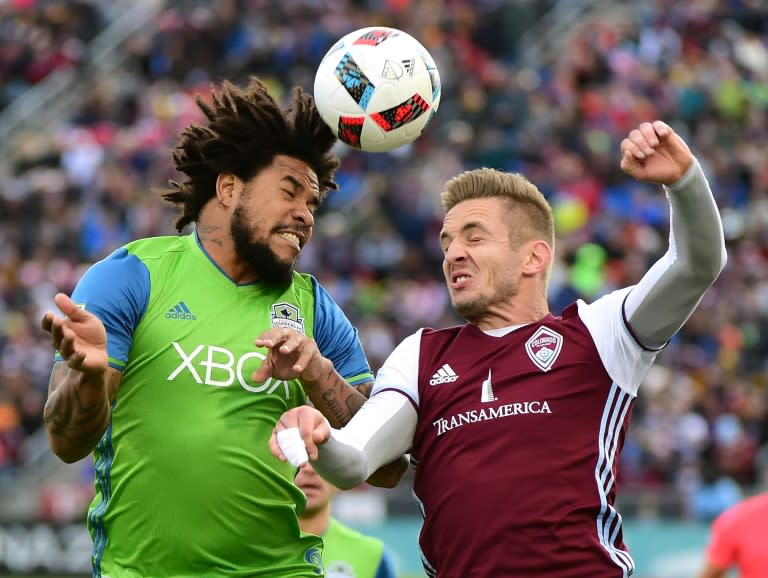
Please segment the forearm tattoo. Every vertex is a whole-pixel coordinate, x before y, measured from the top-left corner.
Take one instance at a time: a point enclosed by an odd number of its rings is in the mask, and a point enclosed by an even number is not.
[[[339,428],[347,424],[351,418],[365,402],[366,397],[356,388],[348,384],[336,371],[332,369],[327,377],[308,389],[312,401],[316,408],[327,417],[332,427]]]
[[[44,408],[44,421],[51,437],[68,446],[89,451],[96,445],[103,434],[110,415],[109,407],[116,393],[116,383],[119,375],[114,372],[107,372],[107,396],[87,395],[75,382],[79,377],[64,363],[57,363],[53,370],[49,384],[49,396]]]

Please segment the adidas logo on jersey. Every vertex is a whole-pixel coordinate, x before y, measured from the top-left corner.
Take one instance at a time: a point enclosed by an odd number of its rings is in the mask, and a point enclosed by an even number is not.
[[[165,318],[170,319],[192,320],[196,320],[196,316],[192,313],[184,301],[181,301],[168,310],[165,315]]]
[[[454,371],[448,364],[444,364],[437,372],[435,372],[429,382],[430,385],[434,386],[439,384],[455,382],[459,377]]]

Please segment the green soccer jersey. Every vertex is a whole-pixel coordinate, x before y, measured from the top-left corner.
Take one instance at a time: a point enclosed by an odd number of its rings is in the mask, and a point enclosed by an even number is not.
[[[259,283],[236,285],[208,256],[195,236],[147,238],[127,245],[89,269],[73,293],[73,299],[100,317],[107,328],[110,365],[124,372],[108,428],[94,453],[96,495],[88,512],[88,526],[94,542],[93,561],[94,577],[187,577],[224,576],[315,577],[321,575],[321,542],[316,536],[300,533],[296,513],[305,504],[302,492],[293,484],[294,468],[272,457],[267,443],[277,419],[286,410],[307,401],[299,382],[272,379],[254,384],[249,377],[265,357],[266,350],[254,347],[253,341],[260,332],[275,325],[292,327],[314,338],[323,353],[352,385],[373,379],[355,331],[336,304],[311,276],[295,273],[291,286],[277,288]]]
[[[394,566],[381,540],[371,536],[367,536],[343,524],[332,517],[322,538],[324,543],[323,560],[326,572],[326,578],[395,578]]]

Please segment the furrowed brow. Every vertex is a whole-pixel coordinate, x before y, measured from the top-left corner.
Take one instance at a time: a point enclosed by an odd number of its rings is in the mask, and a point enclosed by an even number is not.
[[[478,221],[474,221],[465,223],[460,229],[459,234],[464,235],[470,234],[476,231],[487,231],[486,227],[482,222]]]
[[[286,181],[287,181],[295,188],[300,189],[304,189],[304,185],[297,179],[294,177],[290,175],[284,175],[281,180]]]
[[[459,231],[459,234],[466,234],[475,230],[480,230],[484,232],[485,228],[482,223],[478,221],[464,223]],[[445,240],[449,240],[455,236],[451,234],[444,230],[440,230],[439,239],[441,242]]]
[[[291,175],[286,175],[280,180],[289,182],[291,186],[293,186],[295,190],[303,191],[307,189],[306,188],[303,183]],[[316,205],[318,205],[322,202],[322,198],[318,190],[313,190],[313,200]]]

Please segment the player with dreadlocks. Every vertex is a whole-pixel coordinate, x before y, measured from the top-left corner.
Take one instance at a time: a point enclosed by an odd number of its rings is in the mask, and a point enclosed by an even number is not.
[[[329,152],[336,139],[318,115],[312,97],[296,87],[289,108],[281,109],[261,81],[253,77],[245,90],[225,81],[220,91],[212,91],[210,103],[196,99],[208,124],[190,126],[183,132],[173,156],[177,170],[187,176],[183,182],[172,181],[162,196],[182,209],[176,226],[180,234],[188,224],[195,224],[192,234],[139,239],[122,247],[88,269],[70,297],[59,293],[54,300],[61,313],[47,312],[41,324],[50,334],[56,354],[44,415],[53,452],[67,463],[94,453],[96,495],[88,512],[88,525],[93,541],[93,575],[106,577],[237,576],[316,577],[321,574],[321,539],[300,532],[296,513],[303,508],[304,497],[293,481],[295,468],[272,459],[267,442],[280,414],[310,400],[340,428],[365,401],[358,389],[369,391],[373,376],[354,327],[314,277],[293,270],[299,254],[312,235],[315,211],[331,188],[339,160]],[[301,373],[302,359],[286,370],[273,366],[269,351],[254,340],[264,333],[274,339],[284,327],[298,331],[303,342],[316,342],[324,359],[321,373]],[[285,345],[301,356],[302,340]]]

